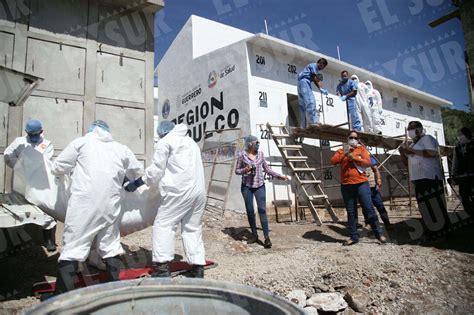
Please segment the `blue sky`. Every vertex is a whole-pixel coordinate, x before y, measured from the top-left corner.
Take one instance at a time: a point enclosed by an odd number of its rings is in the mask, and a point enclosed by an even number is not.
[[[464,44],[461,22],[457,18],[432,29],[427,23],[454,10],[451,0],[302,0],[294,1],[260,0],[168,0],[164,8],[155,16],[155,65],[159,62],[181,28],[192,14],[213,20],[254,33],[264,32],[264,20],[267,20],[270,35],[274,36],[337,58],[337,46],[339,45],[342,60],[427,92],[444,98],[453,102],[456,109],[466,110],[469,99],[463,58]]]

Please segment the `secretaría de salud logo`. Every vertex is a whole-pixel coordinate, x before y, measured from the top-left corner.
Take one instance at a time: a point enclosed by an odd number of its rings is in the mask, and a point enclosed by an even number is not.
[[[213,71],[209,73],[208,80],[208,86],[209,88],[213,88],[217,83],[218,76],[217,75],[216,71]]]

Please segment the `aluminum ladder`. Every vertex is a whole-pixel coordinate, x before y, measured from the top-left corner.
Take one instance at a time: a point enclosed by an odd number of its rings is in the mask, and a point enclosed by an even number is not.
[[[212,156],[212,162],[207,163],[211,165],[211,170],[207,188],[206,201],[205,210],[214,218],[219,219],[223,216],[226,209],[228,198],[229,189],[233,175],[239,147],[239,142],[242,136],[242,132],[240,128],[230,128],[228,129],[208,131],[205,135],[215,133],[219,134],[219,139],[217,142],[217,147],[214,147],[207,150],[203,150],[202,153],[209,152]],[[229,141],[221,142],[222,134],[236,132],[237,136]],[[232,152],[232,155],[223,160],[220,157],[223,148],[227,148],[228,152]],[[213,187],[224,185],[222,194],[220,195],[213,194]],[[208,137],[206,137],[203,146],[206,144]]]
[[[308,156],[303,155],[303,146],[295,143],[294,138],[289,133],[285,125],[274,125],[267,123],[267,129],[270,134],[287,165],[292,172],[297,192],[301,189],[303,198],[306,203],[302,208],[309,208],[315,222],[319,225],[323,224],[317,212],[317,208],[323,205],[329,213],[334,222],[338,222],[339,220],[333,209],[328,197],[324,192],[321,186],[322,181],[317,179],[316,173],[316,168],[310,167],[307,162]],[[296,201],[297,207],[299,206],[299,200]]]

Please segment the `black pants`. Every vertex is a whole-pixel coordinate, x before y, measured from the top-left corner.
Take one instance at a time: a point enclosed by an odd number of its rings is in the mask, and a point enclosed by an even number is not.
[[[425,233],[432,234],[445,230],[450,226],[450,221],[448,215],[443,185],[441,180],[426,179],[414,180],[416,197],[419,210],[422,216],[425,227]]]
[[[466,179],[461,179],[458,181],[459,185],[459,192],[464,210],[471,216],[474,214],[474,195],[473,190],[474,178],[464,178]]]

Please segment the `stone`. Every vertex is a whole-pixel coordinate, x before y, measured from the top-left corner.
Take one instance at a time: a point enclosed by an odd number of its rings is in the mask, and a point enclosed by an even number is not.
[[[396,297],[395,294],[391,293],[388,293],[386,298],[387,298],[388,301],[395,301]]]
[[[337,313],[337,315],[355,315],[359,314],[357,313],[352,309],[349,307],[344,310],[344,311]]]
[[[370,299],[367,293],[355,288],[349,288],[346,292],[345,296],[344,297],[347,302],[351,308],[355,310],[357,312],[366,312],[367,308],[367,304],[368,304]]]
[[[337,312],[346,309],[348,305],[340,293],[317,293],[307,300],[307,306],[313,306],[319,310],[326,312]]]
[[[315,307],[311,306],[307,307],[304,308],[304,309],[308,315],[318,315],[318,311]]]
[[[301,307],[305,307],[306,305],[306,301],[307,297],[305,291],[303,290],[294,290],[290,292],[286,296],[288,300],[289,300]]]
[[[314,284],[313,287],[314,288],[316,293],[325,292],[326,292],[330,291],[330,287],[324,283],[318,282]]]

